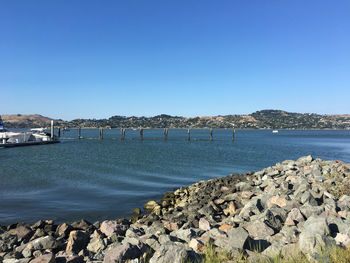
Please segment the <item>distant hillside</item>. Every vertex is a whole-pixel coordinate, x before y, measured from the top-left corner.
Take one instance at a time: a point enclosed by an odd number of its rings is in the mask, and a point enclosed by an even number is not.
[[[11,114],[9,115],[1,115],[2,118],[4,123],[7,128],[26,128],[45,127],[49,127],[52,119],[41,115],[35,114],[29,115],[15,114]]]
[[[328,115],[293,113],[277,110],[261,110],[248,115],[233,115],[206,117],[199,117],[187,118],[162,114],[154,117],[136,117],[114,116],[107,119],[77,119],[64,124],[68,127],[88,127],[135,128],[139,127],[148,128],[209,128],[230,128],[234,127],[244,129],[350,129],[350,115]]]
[[[85,128],[101,127],[120,128],[136,128],[140,127],[147,128],[229,128],[235,127],[241,129],[350,129],[350,115],[325,115],[302,113],[292,113],[280,110],[261,110],[248,115],[233,115],[201,117],[185,118],[186,117],[172,116],[163,114],[152,117],[137,117],[113,116],[107,119],[78,119],[70,121],[55,120],[56,125],[72,128],[80,127]],[[40,115],[1,115],[6,126],[10,128],[14,128],[45,127],[50,125],[50,118],[44,117]]]

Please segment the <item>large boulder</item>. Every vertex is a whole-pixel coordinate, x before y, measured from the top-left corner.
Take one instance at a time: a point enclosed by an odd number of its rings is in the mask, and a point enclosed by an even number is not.
[[[237,227],[239,228],[234,228],[227,230],[227,237],[221,235],[221,236],[217,238],[214,242],[215,245],[227,251],[238,250],[242,250],[247,247],[247,246],[249,242],[249,235],[247,231],[243,228],[241,227]]]
[[[52,253],[47,253],[49,254],[44,254],[30,261],[30,263],[54,263],[56,262],[55,257],[56,256]]]
[[[135,245],[133,245],[129,243],[125,243],[125,244],[117,246],[113,248],[108,250],[105,252],[105,256],[103,262],[106,263],[124,262],[127,260],[138,258],[142,256],[142,253],[140,249]]]
[[[176,263],[189,262],[193,262],[196,258],[196,254],[193,252],[186,250],[183,246],[175,244],[164,244],[166,245],[161,245],[160,247],[154,254],[150,260],[150,263],[170,263],[168,262]]]
[[[127,230],[127,226],[124,225],[117,222],[118,221],[105,220],[107,221],[103,221],[100,227],[100,231],[106,235],[108,237],[112,236],[115,232],[118,235],[123,236]]]
[[[69,236],[67,245],[66,250],[68,252],[78,253],[80,250],[85,249],[88,244],[90,240],[90,236],[87,232],[80,230],[73,230],[75,231],[71,231]]]

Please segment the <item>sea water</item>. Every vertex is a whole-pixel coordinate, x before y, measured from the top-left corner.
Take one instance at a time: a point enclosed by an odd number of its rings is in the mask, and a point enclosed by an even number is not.
[[[214,130],[214,139],[211,143],[209,130],[191,130],[191,142],[187,141],[187,130],[169,130],[167,142],[163,138],[163,129],[144,130],[144,139],[139,141],[139,130],[126,130],[125,141],[120,140],[120,130],[104,130],[104,140],[98,140],[99,129],[82,130],[81,134],[85,139],[77,140],[78,131],[73,129],[62,134],[61,143],[52,145],[32,146],[13,148],[0,148],[0,225],[21,221],[32,222],[42,219],[53,219],[57,222],[65,221],[69,222],[83,218],[93,222],[97,220],[112,219],[131,216],[131,210],[142,206],[147,200],[159,200],[164,193],[180,186],[186,186],[198,181],[228,175],[232,173],[243,173],[249,171],[256,171],[287,159],[295,159],[310,154],[314,157],[328,160],[337,159],[350,163],[350,131],[342,130],[281,130],[276,135],[270,130],[236,130],[235,141],[232,141],[232,130]]]

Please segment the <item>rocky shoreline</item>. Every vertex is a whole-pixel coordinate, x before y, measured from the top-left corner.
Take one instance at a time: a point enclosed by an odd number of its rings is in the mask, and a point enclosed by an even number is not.
[[[140,209],[135,209],[136,216],[130,219],[109,220],[92,224],[83,220],[71,224],[65,223],[57,225],[51,220],[39,221],[34,224],[20,223],[0,227],[0,262],[9,263],[31,263],[125,262],[200,262],[203,254],[209,247],[219,252],[226,253],[232,258],[243,257],[253,261],[258,258],[269,257],[279,254],[286,257],[299,251],[312,260],[318,260],[322,255],[320,250],[337,246],[350,248],[350,165],[337,161],[325,161],[307,156],[294,161],[287,160],[257,172],[250,172],[241,175],[235,174],[196,183],[188,187],[182,187],[171,193],[166,193],[161,201],[150,201],[143,206],[148,214],[142,215]]]

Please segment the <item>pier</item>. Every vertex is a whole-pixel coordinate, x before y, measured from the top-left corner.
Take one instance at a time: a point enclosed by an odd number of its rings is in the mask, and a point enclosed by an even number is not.
[[[164,130],[160,135],[160,140],[163,136],[163,141],[167,141],[169,137],[169,128],[144,128],[140,127],[136,128],[101,128],[103,127],[97,128],[85,128],[80,127],[76,128],[71,128],[77,130],[77,139],[95,139],[104,140],[104,130],[120,130],[120,137],[114,137],[111,139],[119,139],[123,141],[126,140],[126,136],[128,132],[132,132],[134,136],[132,137],[129,136],[130,139],[144,141],[142,140],[147,139],[144,133],[145,130]],[[179,129],[175,128],[173,130],[184,130],[184,139],[189,142],[192,140],[206,140],[212,142],[215,140],[215,130],[232,130],[232,142],[235,138],[235,132],[236,134],[235,128],[229,129],[225,129],[203,128],[189,128]],[[207,139],[199,138],[196,139],[193,133],[194,130],[208,131]],[[82,130],[97,130],[98,132],[95,137],[86,137],[82,136]],[[68,139],[74,139],[73,137]],[[137,135],[138,132],[138,137]],[[186,136],[187,133],[187,138]]]

